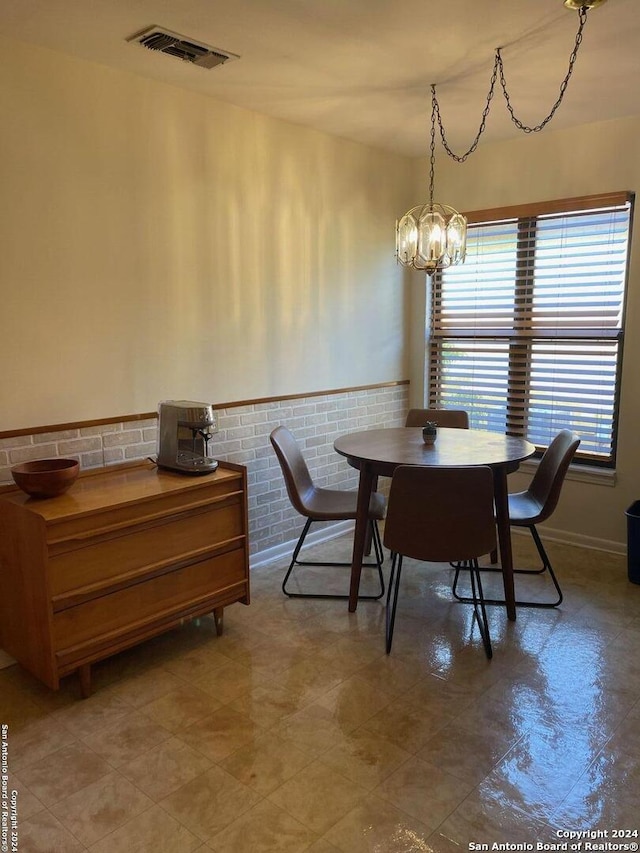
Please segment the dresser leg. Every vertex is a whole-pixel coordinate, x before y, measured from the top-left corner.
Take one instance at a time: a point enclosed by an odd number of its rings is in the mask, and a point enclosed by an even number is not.
[[[223,619],[224,607],[215,608],[213,612],[216,630],[217,635],[220,636],[223,634]]]
[[[91,694],[92,690],[91,685],[91,664],[87,664],[79,667],[78,672],[82,698],[88,698]]]

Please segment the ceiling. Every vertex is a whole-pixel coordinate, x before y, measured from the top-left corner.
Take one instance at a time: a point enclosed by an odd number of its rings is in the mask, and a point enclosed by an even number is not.
[[[429,144],[430,84],[435,82],[449,144],[462,153],[470,144],[479,126],[491,75],[495,47],[501,47],[509,93],[517,114],[526,124],[538,124],[557,98],[579,23],[578,12],[566,10],[561,0],[264,0],[4,0],[0,5],[0,34],[190,90],[253,110],[360,142],[412,156],[425,155]],[[612,0],[589,12],[575,72],[553,123],[554,129],[640,114],[640,4],[639,0]],[[242,57],[208,71],[126,42],[127,37],[154,24]],[[519,134],[509,117],[502,97],[497,89],[483,142]]]

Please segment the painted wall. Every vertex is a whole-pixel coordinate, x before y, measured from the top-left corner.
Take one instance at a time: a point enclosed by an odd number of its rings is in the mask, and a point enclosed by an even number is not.
[[[427,166],[395,156],[219,103],[195,94],[43,50],[31,49],[27,60],[20,44],[3,41],[0,62],[0,246],[0,430],[151,411],[162,398],[187,397],[217,402],[362,385],[411,377],[411,405],[421,405],[424,277],[399,270],[393,258],[393,220],[420,198]],[[640,119],[632,118],[481,146],[464,166],[438,157],[437,186],[443,199],[465,210],[637,187],[640,170]],[[640,495],[640,443],[634,437],[640,414],[640,382],[634,368],[640,355],[640,263],[637,245],[632,253],[616,487],[568,481],[553,527],[593,545],[625,542],[624,509]],[[527,481],[518,474],[512,487]]]
[[[640,117],[623,120],[597,123],[558,132],[548,129],[535,136],[522,136],[515,140],[483,145],[462,165],[449,160],[440,149],[436,167],[438,199],[464,211],[622,190],[637,191],[640,187]],[[626,541],[626,518],[623,512],[633,501],[640,498],[640,442],[637,437],[640,420],[640,373],[637,366],[640,362],[640,228],[637,221],[639,212],[636,208],[636,224],[632,246],[628,293],[617,468],[615,487],[571,480],[566,483],[558,510],[548,522],[549,527],[561,532],[564,538],[603,547],[622,547]],[[524,487],[530,477],[512,476],[511,491]],[[420,378],[420,365],[414,363],[411,375],[414,395]],[[422,334],[424,326],[414,313],[412,336]],[[417,305],[424,304],[419,285],[412,293]],[[420,171],[427,175],[429,164],[425,160]]]
[[[179,89],[44,50],[4,41],[0,53],[0,246],[0,431],[151,411],[162,398],[182,398],[221,402],[370,384],[406,378],[409,366],[404,343],[408,314],[404,279],[394,260],[394,220],[408,207],[412,177],[409,160],[210,100]]]

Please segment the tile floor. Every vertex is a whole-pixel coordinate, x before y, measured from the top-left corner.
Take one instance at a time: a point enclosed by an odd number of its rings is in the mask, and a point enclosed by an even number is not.
[[[262,853],[337,853],[471,850],[471,844],[512,844],[561,843],[557,830],[640,830],[640,587],[627,582],[625,558],[551,543],[549,550],[566,594],[560,610],[520,610],[516,623],[509,623],[500,607],[489,609],[495,657],[487,662],[469,607],[450,600],[451,569],[406,562],[392,654],[384,655],[384,608],[379,602],[362,602],[351,616],[343,601],[286,600],[281,594],[282,564],[253,572],[251,607],[235,604],[225,612],[225,634],[219,639],[207,617],[96,666],[94,673],[95,694],[83,702],[73,676],[54,694],[16,666],[0,671],[0,721],[8,725],[9,790],[18,790],[20,852],[99,853]],[[535,565],[530,540],[516,535],[514,543],[518,565]],[[348,556],[349,541],[337,540],[323,549]],[[526,588],[540,591],[542,580],[526,578]]]

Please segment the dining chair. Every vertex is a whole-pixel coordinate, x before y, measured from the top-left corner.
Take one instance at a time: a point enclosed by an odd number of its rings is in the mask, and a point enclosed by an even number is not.
[[[414,408],[409,410],[406,418],[405,427],[418,427],[426,425],[429,422],[434,422],[438,427],[447,428],[469,429],[469,420],[467,411],[463,410],[449,409],[426,409]],[[452,567],[455,567],[455,563],[451,562]]]
[[[463,467],[441,467],[399,466],[394,472],[389,496],[384,532],[384,543],[393,553],[386,608],[386,653],[391,651],[401,575],[404,557],[431,562],[459,561],[458,572],[466,568],[470,575],[474,611],[487,658],[492,658],[492,647],[478,562],[478,558],[492,550],[496,544],[496,530],[493,507],[494,488],[492,470],[485,466]]]
[[[508,499],[510,525],[518,527],[527,527],[530,531],[542,562],[542,567],[538,569],[514,569],[514,574],[541,575],[548,572],[556,591],[556,597],[551,601],[521,600],[516,599],[516,606],[542,608],[551,608],[559,606],[563,599],[563,594],[550,560],[535,526],[547,520],[556,509],[568,468],[580,443],[580,436],[566,429],[557,434],[543,455],[528,489],[520,492],[509,494]],[[457,591],[459,571],[455,573],[453,587],[453,594],[459,601],[470,601],[469,597],[460,596]],[[498,605],[506,604],[504,599],[485,599],[485,604]],[[499,567],[485,567],[481,571],[502,571]]]
[[[294,549],[291,561],[282,583],[282,591],[289,597],[336,599],[349,599],[349,594],[339,594],[294,592],[287,590],[287,583],[295,566],[351,567],[351,563],[331,561],[303,561],[298,558],[312,522],[355,520],[357,509],[357,492],[319,487],[315,485],[298,444],[292,433],[282,425],[275,428],[269,437],[280,464],[290,502],[300,515],[307,519]],[[382,494],[373,491],[370,501],[369,510],[370,533],[376,562],[363,563],[363,566],[377,568],[380,591],[376,594],[359,596],[364,600],[376,600],[382,597],[385,591],[382,567],[384,556],[377,522],[384,518],[386,501]]]
[[[405,427],[416,427],[425,426],[427,422],[435,422],[439,427],[469,429],[469,423],[468,413],[464,410],[446,409],[423,409],[415,408],[409,410],[406,418]]]

